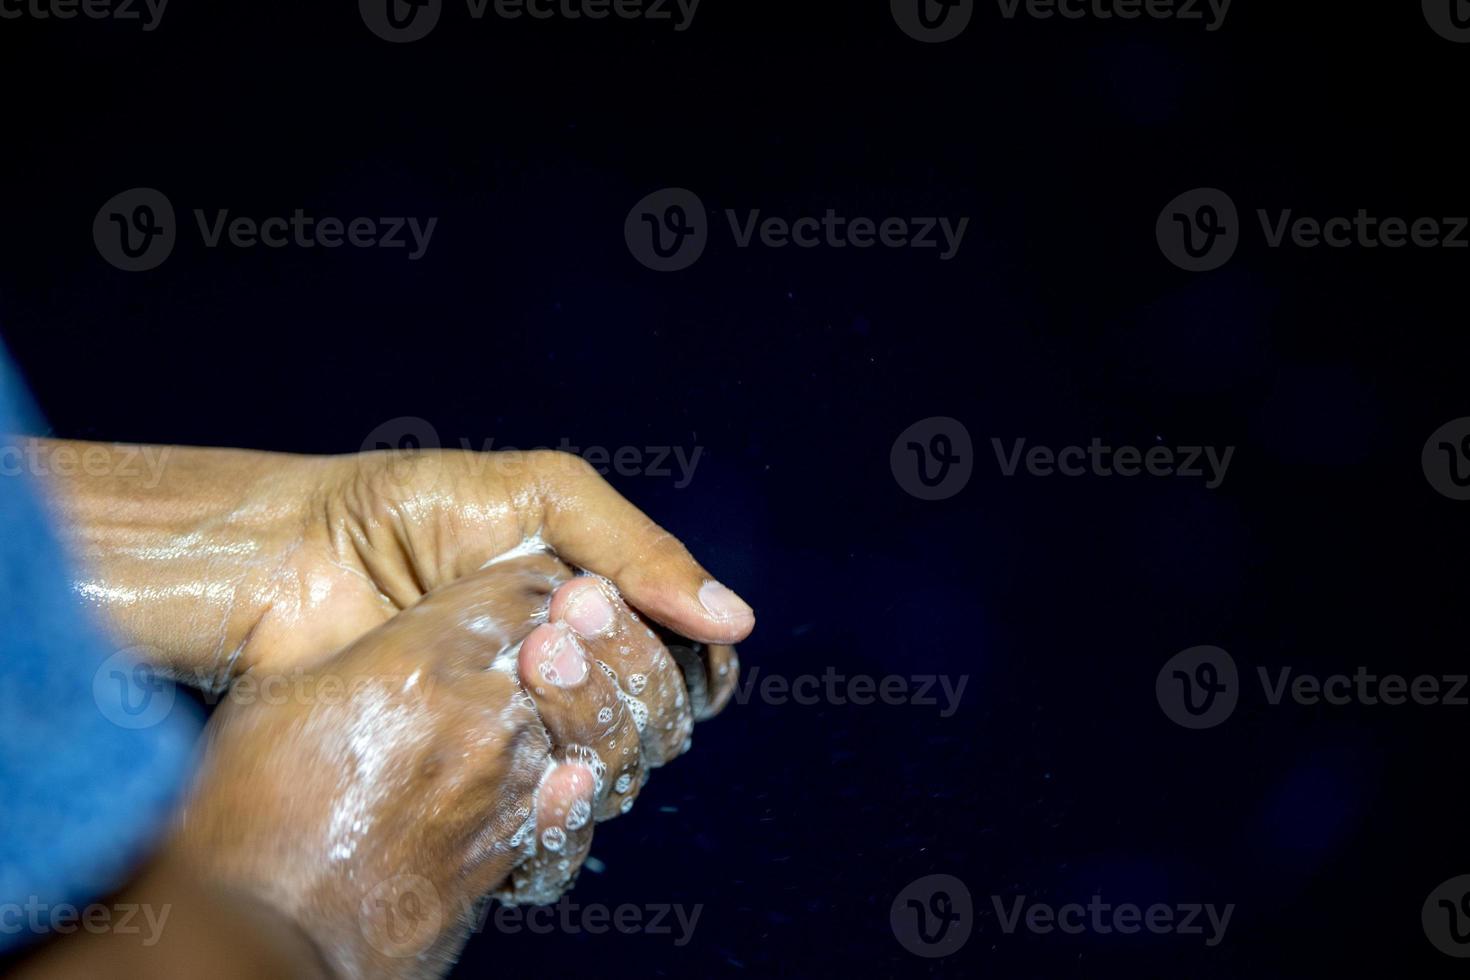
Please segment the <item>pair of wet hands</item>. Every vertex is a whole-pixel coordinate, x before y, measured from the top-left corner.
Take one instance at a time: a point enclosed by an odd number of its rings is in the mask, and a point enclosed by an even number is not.
[[[594,824],[629,808],[649,771],[687,749],[692,721],[719,709],[735,688],[734,649],[754,628],[754,611],[699,564],[676,538],[623,499],[583,460],[558,452],[374,451],[333,458],[198,447],[142,447],[157,471],[138,472],[138,447],[32,439],[27,448],[43,461],[58,525],[82,567],[77,589],[151,665],[210,690],[230,689],[209,723],[200,773],[157,866],[243,899],[298,949],[308,939],[330,975],[404,977],[444,973],[487,892],[515,902],[550,902],[569,884],[587,854]],[[698,659],[664,646],[628,605],[704,645]]]
[[[226,702],[212,719],[201,776],[180,823],[179,846],[233,885],[246,888],[299,922],[333,969],[349,976],[439,971],[457,953],[480,898],[490,892],[506,903],[549,903],[569,887],[589,852],[595,823],[629,811],[651,770],[688,751],[693,723],[720,710],[733,692],[738,666],[732,646],[685,647],[690,683],[669,648],[604,578],[579,573],[549,553],[530,548],[442,586],[312,670],[350,693],[339,699],[292,699],[284,704]]]

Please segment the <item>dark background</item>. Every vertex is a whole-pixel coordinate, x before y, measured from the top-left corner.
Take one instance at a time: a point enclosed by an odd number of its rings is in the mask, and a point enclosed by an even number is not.
[[[1470,50],[1433,34],[1417,5],[1234,3],[1221,31],[1175,21],[1006,21],[986,2],[961,38],[926,46],[899,32],[886,4],[705,0],[688,32],[665,23],[473,20],[454,2],[426,40],[391,46],[367,32],[353,4],[172,2],[156,32],[118,23],[0,21],[0,328],[59,436],[348,453],[397,416],[426,418],[446,444],[703,447],[695,478],[609,477],[756,606],[760,624],[741,659],[766,674],[969,675],[961,707],[743,704],[699,730],[692,755],[657,773],[631,817],[601,827],[574,901],[703,904],[691,944],[651,935],[482,935],[471,941],[457,977],[546,968],[589,975],[1440,976],[1461,970],[1425,940],[1419,909],[1433,887],[1470,869],[1464,830],[1464,707],[1266,707],[1257,687],[1221,728],[1186,732],[1160,712],[1153,681],[1166,658],[1197,643],[1224,646],[1241,666],[1316,672],[1463,673],[1466,511],[1426,482],[1419,451],[1431,432],[1466,409],[1465,251],[1266,248],[1253,211],[1443,217],[1470,212],[1460,140]],[[721,209],[795,217],[832,207],[845,216],[969,216],[969,233],[953,262],[924,251],[734,248]],[[1224,943],[1205,949],[1202,937],[1004,934],[990,896],[1084,903],[1095,893],[1110,901],[1236,904]],[[430,251],[203,248],[191,209],[264,217],[302,208],[318,216],[438,216]],[[1226,480],[1001,477],[989,440],[1085,445],[1094,435],[1113,444],[1237,446]],[[634,201],[666,185],[693,188],[715,216],[709,249],[692,269],[659,275],[630,257],[622,226]],[[1164,261],[1153,228],[1164,202],[1198,185],[1228,190],[1248,229],[1225,268],[1192,275]],[[104,200],[136,185],[160,188],[180,213],[180,243],[161,268],[130,275],[101,260],[90,227]],[[910,423],[940,414],[961,420],[975,442],[975,476],[958,496],[927,503],[904,493],[889,467],[889,447]],[[906,952],[889,927],[889,904],[910,881],[933,872],[959,876],[975,900],[974,932],[960,953],[931,961]]]

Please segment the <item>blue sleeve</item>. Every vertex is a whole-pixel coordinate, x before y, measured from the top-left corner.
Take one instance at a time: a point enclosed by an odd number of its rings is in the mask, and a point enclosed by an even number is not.
[[[0,752],[0,952],[10,951],[37,937],[36,923],[49,921],[48,909],[64,903],[80,907],[122,884],[158,841],[189,775],[201,719],[194,703],[138,663],[106,635],[75,594],[65,558],[15,435],[34,430],[28,397],[0,347],[0,736],[5,744]]]

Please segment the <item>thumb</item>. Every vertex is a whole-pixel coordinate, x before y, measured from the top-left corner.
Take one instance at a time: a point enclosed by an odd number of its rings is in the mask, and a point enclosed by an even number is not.
[[[566,452],[541,451],[518,454],[523,464],[509,468],[518,484],[512,495],[526,536],[537,535],[565,561],[610,579],[629,602],[665,626],[693,640],[708,643],[733,644],[746,638],[754,627],[754,611],[736,593],[714,579],[690,554],[683,544],[622,497],[584,459]]]

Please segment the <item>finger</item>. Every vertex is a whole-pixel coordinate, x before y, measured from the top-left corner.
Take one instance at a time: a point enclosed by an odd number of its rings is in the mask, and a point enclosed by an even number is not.
[[[504,658],[535,625],[546,622],[549,600],[555,588],[572,577],[572,570],[554,557],[542,553],[493,564],[432,591],[423,600],[396,616],[386,628],[398,632],[413,630],[424,649],[435,651],[431,663],[460,675],[474,676],[500,663],[514,672],[513,660],[506,666]]]
[[[550,739],[529,700],[525,698],[515,678],[500,671],[482,671],[469,682],[457,685],[465,700],[462,730],[473,733],[467,752],[461,753],[466,763],[481,765],[482,778],[462,781],[469,789],[464,797],[451,800],[445,809],[474,817],[473,843],[465,850],[478,858],[465,873],[468,893],[483,894],[504,882],[511,871],[525,860],[536,831],[536,796],[552,763]],[[499,706],[487,711],[480,706]]]
[[[565,759],[587,765],[595,779],[595,809],[598,820],[607,819],[623,811],[617,785],[626,787],[641,778],[644,758],[635,712],[627,705],[611,673],[599,668],[578,636],[564,622],[537,626],[521,645],[518,660],[519,676],[552,739],[554,750]]]
[[[623,601],[611,584],[595,576],[583,576],[559,586],[552,596],[550,615],[552,623],[565,623],[579,637],[590,658],[607,668],[607,672],[617,684],[621,700],[634,717],[648,766],[659,767],[681,754],[692,732],[693,718],[683,676],[661,641]]]
[[[749,635],[754,625],[754,612],[738,595],[714,579],[689,553],[685,546],[618,494],[584,460],[564,452],[523,453],[526,465],[514,468],[521,484],[513,495],[529,533],[538,533],[564,560],[612,580],[630,603],[671,628],[702,642],[735,643]]]
[[[580,764],[553,765],[536,793],[534,833],[521,842],[530,856],[511,873],[506,886],[498,897],[509,904],[550,904],[562,895],[573,882],[590,849],[593,832],[592,808],[596,782],[591,770]]]
[[[707,698],[705,704],[695,713],[696,721],[703,721],[713,717],[724,709],[737,689],[739,673],[739,659],[734,646],[713,644],[703,647],[707,681]]]
[[[738,689],[739,659],[735,647],[723,644],[704,644],[675,633],[659,625],[654,630],[673,657],[684,677],[695,722],[705,721],[722,711]]]

